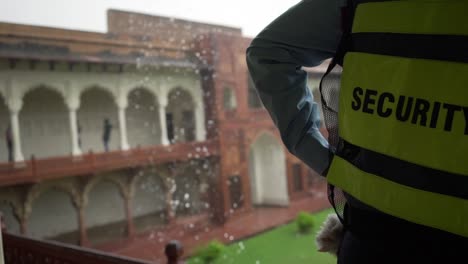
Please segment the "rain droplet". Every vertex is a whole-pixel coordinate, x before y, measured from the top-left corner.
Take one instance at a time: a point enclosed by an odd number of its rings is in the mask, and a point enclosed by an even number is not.
[[[241,250],[244,250],[245,248],[245,244],[244,246],[243,242],[239,242],[238,244]]]

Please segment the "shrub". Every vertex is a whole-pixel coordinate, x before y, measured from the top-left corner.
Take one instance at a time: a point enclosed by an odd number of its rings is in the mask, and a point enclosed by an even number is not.
[[[204,263],[209,264],[216,260],[224,253],[225,249],[225,245],[215,240],[210,242],[210,243],[203,247],[199,248],[195,254],[195,257],[199,259]]]
[[[296,220],[296,222],[299,233],[305,234],[310,232],[314,226],[314,219],[312,215],[306,212],[301,212],[297,215]]]

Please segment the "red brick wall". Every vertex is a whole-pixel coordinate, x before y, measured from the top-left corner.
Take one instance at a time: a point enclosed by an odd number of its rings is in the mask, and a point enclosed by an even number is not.
[[[174,44],[185,44],[189,47],[190,42],[194,39],[203,34],[212,33],[218,33],[241,36],[241,29],[237,28],[203,23],[167,17],[157,16],[131,12],[116,10],[108,10],[107,14],[108,32],[114,34],[126,34],[148,36],[152,36],[170,41]]]
[[[245,51],[251,40],[243,37],[220,34],[209,34],[196,44],[202,60],[207,62],[210,74],[206,75],[204,84],[209,90],[211,101],[211,110],[208,114],[215,124],[209,135],[214,136],[219,141],[220,151],[220,191],[223,195],[223,209],[219,210],[224,212],[224,218],[252,208],[251,199],[250,181],[248,173],[250,147],[261,133],[267,131],[274,135],[281,144],[281,140],[278,132],[265,109],[249,109],[248,104],[248,72],[245,57]],[[232,212],[229,194],[228,178],[233,175],[240,175],[244,194],[244,206]],[[285,149],[289,195],[293,199],[306,193],[306,173],[303,173],[304,189],[301,193],[294,193],[293,189],[292,166],[297,163],[302,163]],[[237,109],[230,111],[224,111],[223,106],[223,90],[225,86],[233,87],[237,101]],[[301,165],[303,171],[309,170],[305,165]]]

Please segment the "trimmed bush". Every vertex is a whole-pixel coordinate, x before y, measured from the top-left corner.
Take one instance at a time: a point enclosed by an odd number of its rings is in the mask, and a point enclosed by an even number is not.
[[[195,257],[201,260],[204,264],[209,264],[220,258],[225,251],[226,249],[225,245],[215,240],[210,242],[210,243],[203,247],[199,248],[195,254]]]
[[[314,220],[313,215],[310,214],[306,212],[301,212],[297,215],[296,219],[296,223],[298,230],[299,233],[305,234],[310,233],[314,226]]]

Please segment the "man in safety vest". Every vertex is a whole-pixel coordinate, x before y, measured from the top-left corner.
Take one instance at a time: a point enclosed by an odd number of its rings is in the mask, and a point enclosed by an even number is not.
[[[367,0],[303,0],[267,26],[252,42],[247,51],[247,64],[262,102],[274,121],[288,150],[316,171],[327,177],[330,187],[330,199],[345,226],[345,232],[338,255],[338,263],[468,263],[468,186],[468,28],[466,20],[468,1],[448,0],[411,0],[401,1]],[[322,102],[329,135],[328,141],[321,135],[319,110],[307,86],[307,74],[301,67],[316,67],[327,58],[334,58],[321,84]],[[336,64],[344,66],[340,83],[331,81],[327,78]]]

